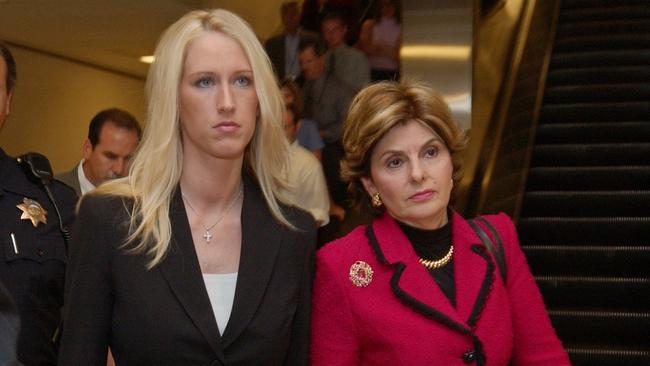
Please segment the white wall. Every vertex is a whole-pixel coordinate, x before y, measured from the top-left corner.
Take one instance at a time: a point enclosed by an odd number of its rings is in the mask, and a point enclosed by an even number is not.
[[[80,159],[82,144],[87,135],[88,125],[92,117],[100,110],[113,107],[121,108],[133,114],[142,123],[145,115],[144,98],[144,80],[140,80],[33,51],[10,46],[17,63],[18,79],[12,102],[11,113],[0,135],[0,146],[10,155],[17,155],[30,151],[36,151],[44,154],[49,158],[55,172],[69,169]]]

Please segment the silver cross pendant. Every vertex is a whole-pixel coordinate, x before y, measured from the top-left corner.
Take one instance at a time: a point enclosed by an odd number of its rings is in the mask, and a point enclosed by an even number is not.
[[[206,230],[203,236],[206,242],[209,243],[211,239],[214,236],[207,230]]]

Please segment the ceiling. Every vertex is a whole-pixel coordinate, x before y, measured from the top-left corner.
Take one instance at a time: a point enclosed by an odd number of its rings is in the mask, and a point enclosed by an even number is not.
[[[193,9],[219,7],[235,11],[248,21],[261,39],[265,39],[280,29],[279,6],[282,0],[108,0],[0,0],[0,38],[17,47],[22,47],[139,78],[145,78],[148,66],[139,61],[140,56],[152,54],[157,40],[163,30],[186,12]]]

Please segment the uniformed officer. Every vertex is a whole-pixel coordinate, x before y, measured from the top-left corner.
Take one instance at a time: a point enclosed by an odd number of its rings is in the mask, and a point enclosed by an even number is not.
[[[16,353],[19,328],[19,322],[18,313],[12,298],[4,286],[0,281],[0,365],[17,366],[22,365],[18,362]]]
[[[18,342],[18,359],[26,365],[56,365],[56,352],[53,340],[57,331],[63,302],[63,293],[66,253],[63,236],[60,230],[60,222],[54,206],[42,186],[30,180],[15,158],[9,157],[0,147],[0,280],[8,290],[17,305],[20,317],[21,329]],[[16,79],[16,64],[8,48],[0,42],[0,131],[9,113],[11,99]],[[51,189],[63,222],[62,227],[70,227],[73,219],[76,196],[72,189],[59,182],[53,181]]]

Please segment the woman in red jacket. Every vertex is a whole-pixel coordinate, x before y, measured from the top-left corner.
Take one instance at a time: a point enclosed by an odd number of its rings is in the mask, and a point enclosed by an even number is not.
[[[407,82],[397,83],[384,82],[370,86],[359,93],[351,105],[344,127],[343,142],[346,152],[342,165],[342,173],[358,203],[366,206],[376,214],[375,221],[366,227],[359,227],[343,238],[326,245],[317,254],[313,299],[311,365],[509,365],[570,365],[567,355],[552,327],[539,292],[518,242],[514,225],[505,214],[484,217],[499,233],[505,258],[505,270],[501,271],[498,262],[466,221],[449,207],[449,199],[459,169],[458,153],[464,145],[464,139],[443,99],[426,86]]]

